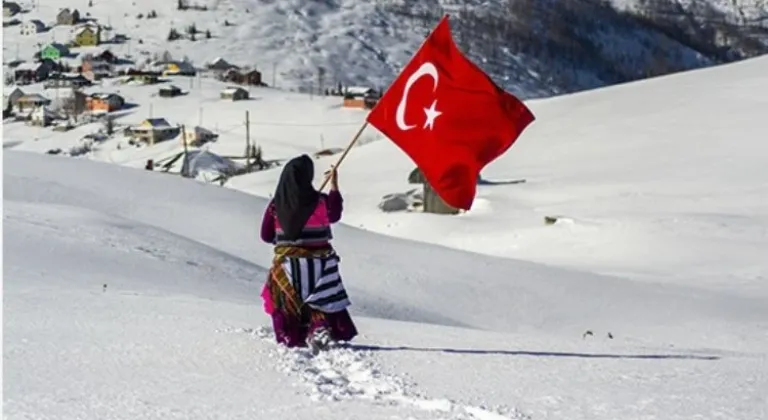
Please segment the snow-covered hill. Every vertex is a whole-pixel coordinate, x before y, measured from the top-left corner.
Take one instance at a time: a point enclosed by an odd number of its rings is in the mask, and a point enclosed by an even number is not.
[[[706,19],[698,19],[694,6],[656,14],[651,19],[657,26],[637,17],[662,6],[640,2],[642,13],[620,1],[616,10],[609,3],[587,0],[548,3],[519,0],[469,1],[425,0],[420,2],[335,0],[331,1],[184,0],[189,9],[179,10],[176,2],[81,0],[44,0],[22,3],[30,12],[21,15],[21,22],[36,18],[52,25],[60,7],[76,8],[130,38],[125,43],[107,46],[140,65],[166,51],[179,60],[185,56],[199,67],[220,56],[237,65],[259,68],[267,83],[290,89],[316,90],[342,83],[386,87],[444,12],[452,12],[456,37],[463,49],[501,84],[523,97],[537,97],[612,84],[711,64],[745,54],[752,55],[766,49],[749,44],[750,37],[743,25],[760,28],[761,0],[743,0],[743,7],[732,6],[714,20],[729,19],[742,26],[722,28]],[[69,26],[54,26],[50,31],[35,35],[20,35],[19,26],[4,27],[4,57],[30,58],[38,43],[70,41],[72,35]],[[167,41],[172,28],[183,35],[181,40]],[[191,41],[188,30],[193,25],[198,32]],[[742,12],[752,20],[738,22]]]
[[[490,420],[765,419],[768,411],[768,267],[763,251],[768,248],[768,179],[765,172],[768,57],[557,98],[528,101],[538,119],[510,151],[486,170],[475,208],[457,217],[407,213],[382,214],[376,207],[383,195],[418,188],[405,182],[413,164],[386,140],[369,130],[339,170],[346,211],[334,234],[362,336],[353,346],[310,359],[304,353],[283,351],[273,344],[258,296],[272,250],[257,241],[258,222],[280,169],[230,179],[226,188],[94,160],[141,167],[147,158],[161,159],[182,149],[177,141],[141,148],[127,147],[120,137],[96,145],[93,152],[80,158],[27,153],[74,146],[90,125],[63,134],[14,122],[3,126],[3,318],[4,418],[73,419],[332,418]],[[204,79],[172,78],[190,94],[176,99],[157,98],[156,87],[107,85],[91,89],[118,89],[136,107],[124,112],[117,124],[137,122],[151,113],[181,124],[219,125],[220,139],[209,148],[222,154],[243,152],[245,110],[251,112],[251,134],[269,158],[281,159],[330,147],[343,147],[365,117],[365,111],[340,108],[338,98],[321,98],[253,87],[253,100],[233,103],[217,99],[221,83]],[[333,155],[316,163],[320,169],[336,160]],[[555,225],[544,225],[543,216],[559,217]],[[526,183],[504,185],[522,177]]]
[[[744,296],[738,283],[717,293],[696,287],[660,286],[466,253],[382,236],[341,225],[336,228],[337,245],[344,258],[343,271],[354,300],[354,312],[363,334],[354,346],[311,359],[304,352],[279,350],[272,340],[257,296],[271,249],[256,242],[256,220],[266,203],[263,199],[174,177],[69,158],[8,151],[4,152],[4,418],[92,419],[181,418],[270,419],[276,416],[302,419],[360,418],[383,419],[660,419],[719,418],[760,419],[765,415],[767,306],[763,297]]]

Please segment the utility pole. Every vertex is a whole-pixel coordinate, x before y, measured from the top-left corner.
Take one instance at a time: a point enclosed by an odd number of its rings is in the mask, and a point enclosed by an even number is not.
[[[153,105],[151,102],[149,105],[149,117],[150,119],[153,118]]]
[[[246,166],[249,173],[250,171],[251,162],[250,159],[250,131],[249,112],[250,111],[246,110],[245,115],[246,140],[245,156],[246,160]]]
[[[325,68],[321,66],[319,67],[318,68],[318,96],[322,96],[323,94],[323,85],[325,73]]]
[[[186,178],[188,175],[189,167],[188,154],[188,150],[186,134],[185,126],[183,124],[181,127],[182,139],[184,150],[183,162],[181,170],[181,176]]]
[[[203,123],[203,107],[200,107],[199,110],[199,117],[198,126],[202,127]]]

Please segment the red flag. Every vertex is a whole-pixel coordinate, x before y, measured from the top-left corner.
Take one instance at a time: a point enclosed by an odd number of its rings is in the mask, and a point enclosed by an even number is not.
[[[366,120],[388,137],[408,155],[422,171],[426,179],[442,199],[453,207],[469,210],[474,200],[477,180],[482,168],[509,149],[523,131],[535,118],[528,108],[519,100],[496,85],[487,75],[460,52],[454,43],[446,14],[382,97]]]

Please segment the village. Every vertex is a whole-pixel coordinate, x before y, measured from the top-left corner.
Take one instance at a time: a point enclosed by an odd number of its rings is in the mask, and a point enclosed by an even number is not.
[[[32,37],[57,29],[59,34],[66,27],[68,39],[36,44],[37,50],[17,51],[15,57],[4,56],[3,118],[5,131],[18,124],[36,128],[36,138],[47,129],[50,134],[79,133],[79,147],[51,147],[46,153],[80,156],[93,152],[99,145],[117,139],[116,147],[150,148],[161,143],[166,151],[174,147],[174,153],[145,153],[143,168],[190,176],[192,156],[202,155],[219,163],[216,176],[207,176],[205,180],[223,183],[231,176],[269,167],[280,160],[263,155],[261,147],[248,137],[240,151],[221,156],[214,154],[205,145],[219,141],[221,129],[211,124],[185,124],[164,113],[165,105],[146,104],[145,96],[167,101],[185,101],[185,105],[195,109],[188,101],[210,101],[199,96],[189,96],[190,90],[203,86],[217,86],[217,109],[245,110],[246,123],[254,95],[276,90],[265,82],[262,72],[254,66],[234,64],[222,56],[198,67],[187,57],[178,60],[169,52],[120,55],[115,48],[130,39],[131,33],[119,33],[110,25],[89,14],[70,8],[60,8],[53,22],[43,22],[14,2],[3,2],[4,30],[17,29],[20,37]],[[337,83],[331,88],[318,87],[317,96],[335,97],[342,108],[361,111],[371,110],[382,93],[373,87],[347,86]],[[137,88],[149,94],[131,99],[125,92],[137,92]],[[317,153],[326,155],[334,152],[319,149]]]

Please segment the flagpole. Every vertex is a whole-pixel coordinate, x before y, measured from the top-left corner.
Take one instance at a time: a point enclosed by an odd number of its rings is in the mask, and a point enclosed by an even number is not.
[[[341,155],[334,165],[332,167],[337,170],[339,166],[343,161],[351,149],[357,142],[368,125],[368,121],[365,121],[358,130]],[[330,175],[325,178],[318,191],[322,191],[328,183],[330,179]]]

